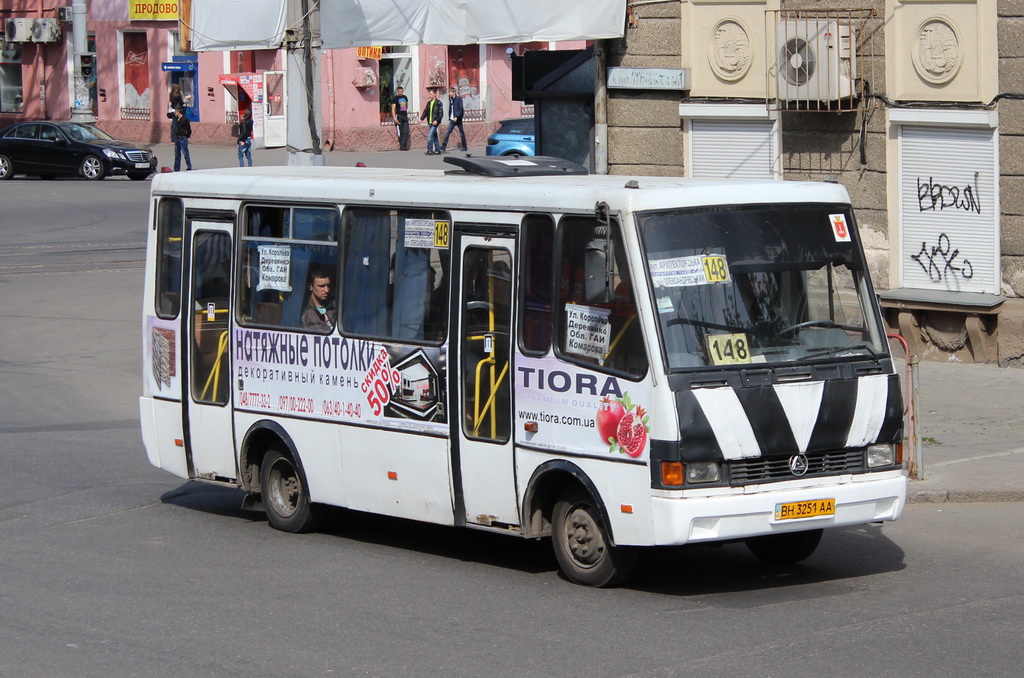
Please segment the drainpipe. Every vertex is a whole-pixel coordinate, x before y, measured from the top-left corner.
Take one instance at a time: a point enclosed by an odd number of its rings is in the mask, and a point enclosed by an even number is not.
[[[607,113],[607,104],[606,53],[604,40],[596,40],[594,44],[594,54],[596,73],[594,108],[594,125],[595,129],[593,163],[593,169],[596,174],[608,174],[608,157],[607,140],[608,136]]]

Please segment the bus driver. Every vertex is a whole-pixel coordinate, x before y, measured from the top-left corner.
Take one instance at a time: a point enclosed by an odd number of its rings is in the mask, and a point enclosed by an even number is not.
[[[301,316],[302,328],[323,331],[329,331],[333,329],[336,318],[335,304],[331,297],[331,278],[328,273],[321,271],[314,271],[310,273],[309,282],[307,287],[310,293],[307,304]]]

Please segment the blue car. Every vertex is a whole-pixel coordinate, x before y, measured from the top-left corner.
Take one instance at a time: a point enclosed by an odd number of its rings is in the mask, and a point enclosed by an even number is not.
[[[499,128],[488,137],[486,149],[486,156],[499,156],[516,154],[528,156],[532,156],[536,154],[535,146],[534,117],[501,120]]]

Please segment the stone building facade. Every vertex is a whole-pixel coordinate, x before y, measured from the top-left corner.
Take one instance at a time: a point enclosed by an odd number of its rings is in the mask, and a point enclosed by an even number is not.
[[[624,39],[608,42],[608,66],[631,69],[682,69],[685,90],[608,89],[608,160],[610,173],[839,181],[848,189],[855,207],[872,274],[890,331],[904,336],[914,353],[926,359],[1024,365],[1024,0],[863,0],[744,0],[643,0],[631,3]]]

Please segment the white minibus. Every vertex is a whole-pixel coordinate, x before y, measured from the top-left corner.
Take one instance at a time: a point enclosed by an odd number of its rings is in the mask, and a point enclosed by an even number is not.
[[[182,478],[223,484],[245,490],[245,506],[264,509],[272,527],[296,533],[317,528],[330,506],[536,539],[549,538],[565,576],[581,584],[607,587],[628,576],[640,547],[741,540],[763,561],[794,562],[811,556],[826,528],[897,520],[905,503],[906,479],[902,469],[902,398],[848,195],[840,184],[587,175],[582,167],[556,158],[456,158],[448,171],[307,167],[232,168],[158,175],[153,179],[144,298],[144,382],[139,411],[150,463]]]

